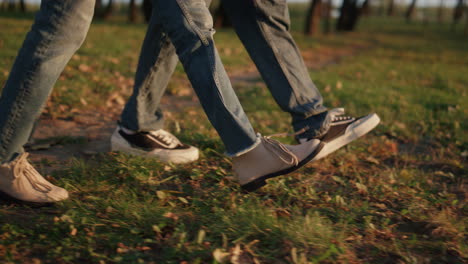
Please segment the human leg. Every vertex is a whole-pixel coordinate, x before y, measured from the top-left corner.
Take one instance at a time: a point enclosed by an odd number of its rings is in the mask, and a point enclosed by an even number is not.
[[[327,109],[323,104],[322,96],[312,81],[298,48],[289,31],[289,12],[286,0],[257,0],[253,1],[243,0],[222,0],[225,5],[228,14],[236,31],[256,65],[278,105],[285,111],[291,114],[293,126],[296,132],[305,127],[309,127],[308,131],[310,135],[318,137],[324,134],[328,130],[330,119],[327,113]]]
[[[163,113],[160,108],[160,100],[168,84],[170,78],[174,71],[178,61],[174,46],[162,30],[160,20],[153,16],[151,17],[140,55],[139,62],[135,78],[135,83],[133,92],[126,105],[121,115],[120,124],[114,132],[111,138],[111,147],[113,151],[120,151],[129,154],[159,159],[164,162],[181,163],[186,163],[194,161],[198,159],[199,153],[197,148],[184,144],[173,135],[163,129],[164,121]]]
[[[214,33],[212,19],[204,0],[178,1],[174,0],[168,1],[156,0],[153,17],[159,21],[164,31],[172,42],[196,93],[209,119],[225,144],[228,155],[234,156],[248,150],[258,144],[258,140],[233,90],[228,77],[221,62],[212,37]]]
[[[134,91],[126,104],[121,116],[121,125],[133,131],[153,131],[163,128],[164,121],[163,114],[159,106],[161,98],[177,65],[178,59],[175,49],[168,37],[162,30],[160,21],[154,14],[149,22],[146,34],[140,54],[139,61],[135,77]]]
[[[227,149],[227,154],[233,157],[233,164],[234,170],[241,184],[248,190],[254,190],[264,185],[266,179],[288,173],[299,168],[315,157],[320,151],[320,140],[311,140],[303,143],[298,146],[288,146],[267,138],[256,136],[233,90],[215,47],[212,36],[214,32],[212,28],[212,20],[207,7],[203,0],[180,1],[154,0],[156,8],[154,16],[160,18],[164,30],[174,45],[177,53],[208,117],[220,136]]]
[[[33,124],[39,115],[56,81],[73,54],[81,45],[85,38],[93,15],[94,5],[94,0],[85,0],[81,1],[67,0],[56,1],[52,0],[43,0],[40,10],[37,14],[31,30],[27,35],[22,47],[19,52],[8,79],[0,97],[0,139],[0,163],[8,162],[23,151],[23,147],[27,142],[33,128]]]
[[[379,122],[379,118],[375,113],[359,118],[343,117],[344,112],[339,109],[327,110],[322,103],[322,97],[313,83],[297,46],[289,31],[289,12],[286,0],[222,0],[238,35],[257,66],[273,96],[282,109],[291,114],[294,130],[298,133],[296,138],[300,143],[315,138],[321,139],[326,145],[319,157],[323,157],[372,130]]]
[[[34,23],[20,50],[0,98],[0,191],[22,201],[37,202],[53,202],[65,199],[69,196],[66,190],[53,185],[42,177],[27,161],[27,154],[23,152],[23,146],[27,141],[33,129],[33,125],[50,93],[55,82],[72,55],[80,47],[87,33],[94,12],[94,0],[84,0],[80,1],[70,0],[43,0],[39,11],[36,16]]]

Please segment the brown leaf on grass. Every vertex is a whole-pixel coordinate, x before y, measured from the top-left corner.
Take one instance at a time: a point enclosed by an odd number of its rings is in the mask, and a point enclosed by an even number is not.
[[[364,185],[364,184],[356,182],[355,185],[358,190],[359,193],[362,194],[366,194],[368,193],[368,189],[367,186]]]
[[[180,217],[175,214],[171,212],[168,212],[163,215],[163,216],[167,218],[174,219],[172,220],[177,221],[179,218]]]
[[[80,99],[81,104],[85,106],[88,104],[86,100],[82,97]]]
[[[116,104],[119,105],[123,105],[127,102],[125,100],[120,93],[116,92],[110,94],[106,102],[106,104],[109,108],[110,107]]]
[[[375,158],[371,156],[368,156],[365,160],[370,163],[376,164],[377,165],[381,163]]]
[[[119,64],[120,62],[120,60],[118,58],[112,57],[108,59],[108,61],[114,64]]]
[[[339,90],[341,90],[343,87],[343,83],[341,81],[337,81],[336,85],[336,89]]]
[[[151,248],[147,246],[140,246],[136,247],[137,250],[142,251],[147,251],[151,250]]]
[[[81,64],[78,66],[78,70],[84,73],[89,73],[93,72],[93,69],[89,66],[85,64]]]
[[[227,252],[223,251],[223,250],[218,248],[213,251],[213,256],[216,261],[222,264],[227,263],[229,262],[231,258],[231,254]]]
[[[291,217],[291,213],[286,209],[282,208],[277,208],[279,209],[275,209],[275,213],[276,217],[281,218],[279,217],[287,218]]]
[[[258,260],[257,260],[247,252],[241,249],[241,246],[238,244],[233,248],[231,250],[231,258],[230,260],[232,264],[255,264],[259,263]]]

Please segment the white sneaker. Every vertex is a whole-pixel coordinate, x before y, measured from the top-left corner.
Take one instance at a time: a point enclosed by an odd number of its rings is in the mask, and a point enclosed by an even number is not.
[[[271,139],[267,137],[262,137],[260,144],[250,151],[238,157],[233,157],[233,169],[242,188],[247,191],[254,191],[266,185],[266,180],[275,177],[293,172],[306,164],[317,156],[321,152],[323,145],[320,141],[316,139],[308,141],[298,145],[287,145]]]
[[[28,153],[23,153],[13,161],[6,164],[0,165],[0,191],[15,199],[27,202],[42,203],[50,203],[60,201],[68,198],[68,193],[65,189],[55,186],[42,177],[27,160]]]
[[[305,137],[301,134],[297,135],[296,139],[299,143],[303,143],[313,139],[320,139],[324,144],[323,150],[313,159],[317,160],[322,158],[362,136],[366,134],[376,127],[379,123],[380,119],[377,114],[373,113],[362,117],[356,118],[349,116],[344,116],[344,109],[340,108],[332,109],[331,111],[333,115],[332,121],[329,129],[326,134],[319,138],[311,138]]]
[[[192,146],[181,143],[179,139],[172,134],[162,129],[156,131],[144,132],[136,132],[130,133],[118,126],[111,138],[111,151],[120,151],[127,154],[142,156],[151,158],[155,158],[164,162],[179,163],[179,164],[192,162],[197,160],[199,156],[199,152],[198,149]]]

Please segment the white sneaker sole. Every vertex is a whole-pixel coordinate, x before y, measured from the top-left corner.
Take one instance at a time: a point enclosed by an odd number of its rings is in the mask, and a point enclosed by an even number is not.
[[[157,159],[163,162],[170,163],[180,164],[189,163],[198,160],[199,156],[199,152],[197,148],[191,146],[187,149],[169,150],[162,149],[158,149],[150,151],[146,151],[132,146],[118,133],[118,129],[116,129],[113,134],[111,138],[111,151],[119,151],[126,154],[151,158]]]
[[[311,160],[313,161],[318,160],[330,154],[340,148],[346,145],[360,137],[366,134],[375,128],[379,124],[380,120],[377,114],[373,113],[366,116],[356,121],[348,126],[344,134],[325,144],[321,151]]]

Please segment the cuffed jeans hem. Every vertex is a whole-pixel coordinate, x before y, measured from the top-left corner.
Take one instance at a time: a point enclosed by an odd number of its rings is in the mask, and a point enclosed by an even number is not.
[[[256,147],[261,143],[261,134],[259,133],[257,133],[257,137],[254,143],[250,146],[234,153],[232,153],[226,152],[225,155],[232,158],[234,157],[238,157],[250,151]]]
[[[317,116],[326,112],[330,109],[326,108],[328,107],[322,106],[318,108],[307,107],[311,104],[307,105],[301,105],[302,110],[303,109],[302,114],[291,113],[295,122],[299,122],[303,120],[309,119],[310,117]]]
[[[156,131],[164,128],[164,122],[156,122],[153,124],[147,124],[135,127],[136,126],[129,125],[121,120],[119,122],[118,120],[118,125],[127,129],[137,132],[145,132]]]
[[[314,115],[310,117],[303,120],[299,121],[293,119],[293,127],[296,132],[302,129],[306,128],[306,131],[297,137],[317,138],[321,137],[327,133],[330,127],[331,121],[331,117],[329,111],[325,111],[317,115]]]
[[[0,158],[0,165],[5,165],[9,164],[17,159],[20,155],[24,153],[24,151],[19,152],[15,153],[9,157],[4,159]]]

